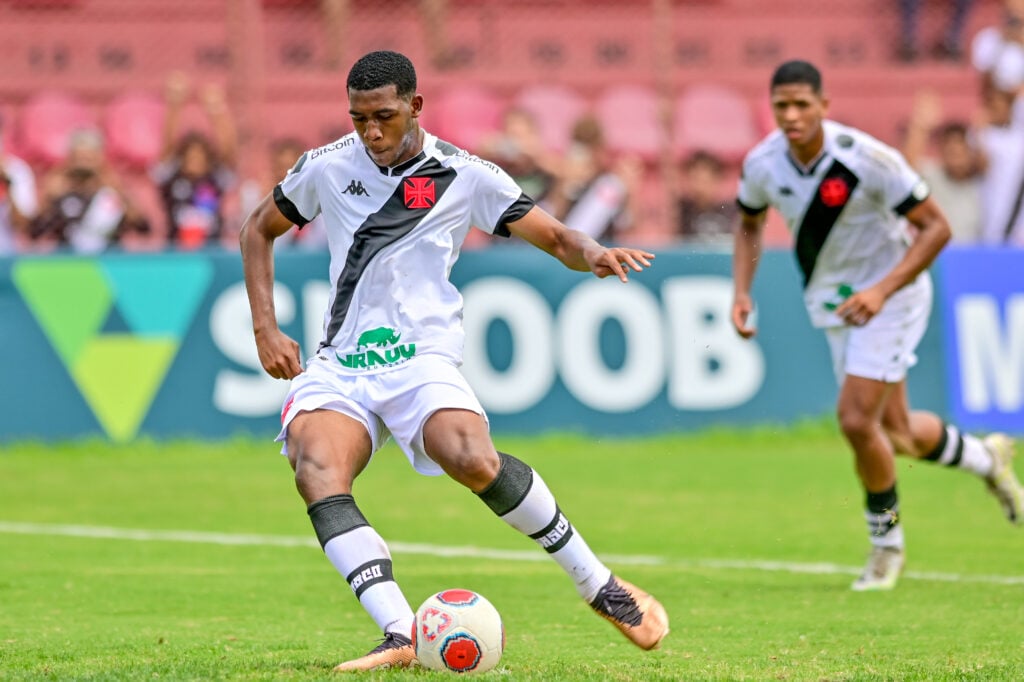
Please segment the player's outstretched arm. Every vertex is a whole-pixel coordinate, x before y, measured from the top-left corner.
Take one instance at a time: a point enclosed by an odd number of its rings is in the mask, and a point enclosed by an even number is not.
[[[246,289],[252,314],[254,334],[261,363],[266,372],[274,378],[290,379],[302,372],[299,344],[279,330],[276,319],[273,297],[274,269],[273,260],[273,241],[292,227],[292,223],[278,209],[272,195],[268,194],[246,219],[239,235]]]
[[[614,275],[624,282],[628,281],[627,268],[639,272],[650,265],[655,255],[646,251],[633,248],[603,246],[584,233],[570,229],[541,208],[535,206],[520,220],[507,224],[511,232],[558,259],[568,268],[579,271],[589,271],[601,278]]]

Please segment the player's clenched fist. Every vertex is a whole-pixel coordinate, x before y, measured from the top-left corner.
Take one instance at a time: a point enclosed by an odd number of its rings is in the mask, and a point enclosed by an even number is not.
[[[256,334],[257,349],[262,366],[269,375],[277,379],[291,379],[303,372],[301,363],[298,343],[279,330],[274,330],[269,332]]]

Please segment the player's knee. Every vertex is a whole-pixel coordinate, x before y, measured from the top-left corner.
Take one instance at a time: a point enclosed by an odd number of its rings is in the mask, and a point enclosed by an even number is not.
[[[864,411],[851,408],[843,408],[841,407],[838,412],[838,420],[841,431],[846,436],[848,440],[856,442],[869,436],[877,426],[873,419]]]
[[[492,447],[460,451],[456,454],[452,453],[446,458],[443,467],[448,475],[458,482],[476,492],[485,488],[497,477],[500,467],[500,462]]]

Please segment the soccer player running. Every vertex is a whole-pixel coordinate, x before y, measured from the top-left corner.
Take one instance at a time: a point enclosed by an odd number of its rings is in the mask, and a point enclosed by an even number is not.
[[[905,380],[908,369],[916,362],[915,350],[926,329],[932,300],[932,285],[927,269],[950,238],[950,227],[924,183],[898,152],[859,130],[825,119],[828,106],[819,71],[807,61],[789,61],[776,68],[770,84],[771,105],[778,128],[749,152],[744,161],[737,197],[742,216],[735,238],[733,324],[744,338],[755,334],[751,288],[760,255],[766,211],[770,205],[780,211],[795,236],[795,254],[804,282],[803,296],[812,325],[825,331],[839,388],[837,411],[840,427],[855,456],[856,471],[866,494],[866,521],[872,549],[864,572],[851,584],[854,591],[893,589],[904,566],[904,539],[897,493],[894,453],[972,472],[984,481],[1011,522],[1024,523],[1024,492],[1012,469],[1013,442],[1003,434],[992,434],[983,440],[966,433],[932,413],[910,410]]]
[[[281,440],[323,551],[385,636],[370,653],[337,666],[339,671],[411,666],[415,659],[410,637],[414,613],[394,578],[390,550],[353,500],[353,482],[390,435],[420,474],[446,474],[474,492],[499,517],[540,544],[569,575],[583,599],[641,649],[654,649],[668,632],[667,612],[652,596],[616,576],[596,556],[562,511],[542,478],[527,464],[494,448],[483,408],[459,370],[463,347],[462,298],[447,278],[471,225],[500,236],[516,235],[560,260],[568,268],[627,281],[627,271],[649,267],[653,254],[633,248],[606,248],[580,232],[571,231],[535,205],[503,170],[425,132],[417,122],[424,105],[412,63],[402,54],[382,50],[360,57],[347,76],[349,112],[356,131],[330,144],[307,152],[245,221],[240,237],[245,278],[259,357],[266,372],[276,378],[293,380],[282,411]],[[331,293],[319,349],[303,368],[298,344],[278,329],[273,302],[273,241],[294,225],[301,226],[321,215],[329,239]]]

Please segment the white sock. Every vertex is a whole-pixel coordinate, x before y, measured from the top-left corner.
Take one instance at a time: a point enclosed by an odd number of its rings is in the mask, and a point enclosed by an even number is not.
[[[980,439],[971,434],[963,434],[963,452],[958,467],[970,471],[983,478],[989,477],[992,473],[994,466],[993,456]]]
[[[411,632],[414,614],[410,606],[393,577],[391,555],[381,536],[369,525],[355,528],[331,539],[324,545],[324,552],[339,573],[346,578],[361,604],[381,630],[395,632],[408,637]]]
[[[870,543],[875,547],[896,547],[901,548],[905,545],[899,510],[899,502],[895,484],[887,490],[876,493],[867,492],[866,499],[865,519],[867,523]]]
[[[897,524],[890,529],[884,535],[869,534],[869,540],[872,546],[890,548],[904,548],[904,537],[902,525]],[[868,524],[871,525],[871,519]]]
[[[945,428],[945,434],[943,440],[934,451],[925,458],[944,466],[960,468],[974,473],[980,477],[985,478],[991,475],[993,467],[992,455],[984,445],[981,440],[970,434],[964,434],[955,425],[947,424]]]
[[[588,602],[592,601],[611,576],[611,572],[597,557],[559,509],[552,494],[538,473],[534,469],[531,487],[525,496],[516,507],[500,518],[513,527],[532,538],[543,547],[573,580],[580,595]],[[550,547],[559,547],[551,552]]]

